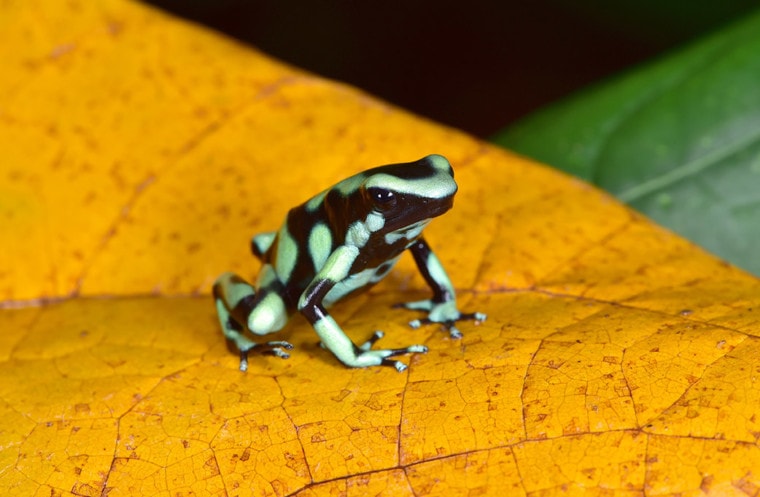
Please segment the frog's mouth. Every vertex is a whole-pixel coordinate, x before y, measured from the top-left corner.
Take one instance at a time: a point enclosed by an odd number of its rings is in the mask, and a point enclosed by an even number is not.
[[[403,239],[412,240],[417,238],[432,219],[433,218],[426,218],[404,227],[392,231],[385,234],[385,240],[388,245],[391,245],[397,241]]]
[[[432,218],[437,217],[443,214],[449,210],[453,207],[453,197],[449,197],[445,199],[430,199],[424,203],[426,213],[428,218]]]

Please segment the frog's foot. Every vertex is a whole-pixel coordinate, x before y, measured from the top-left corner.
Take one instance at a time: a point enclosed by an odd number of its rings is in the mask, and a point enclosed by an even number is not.
[[[240,353],[240,371],[247,371],[248,367],[248,357],[251,352],[258,353],[264,355],[271,355],[286,359],[291,356],[285,351],[293,349],[293,345],[285,341],[273,341],[262,343],[256,343],[251,341],[244,337],[241,337],[234,341]]]
[[[371,347],[380,339],[384,337],[384,332],[378,330],[373,333],[372,337],[360,346],[355,346],[354,356],[341,358],[341,361],[349,367],[365,367],[378,365],[394,367],[397,371],[401,372],[407,369],[407,365],[401,362],[387,358],[392,356],[411,353],[426,353],[428,350],[427,346],[421,345],[414,345],[402,348],[392,349],[384,349],[372,350]],[[323,342],[318,343],[322,348],[330,350],[330,348]]]
[[[371,350],[371,347],[380,339],[385,335],[382,331],[375,331],[372,337],[360,346],[358,346],[352,364],[347,364],[352,367],[364,367],[374,365],[390,366],[394,368],[399,372],[406,370],[408,366],[400,361],[389,359],[389,357],[403,354],[414,353],[426,353],[429,349],[424,345],[412,345],[404,348]]]
[[[434,302],[430,299],[419,301],[395,304],[394,308],[403,308],[411,310],[419,310],[428,312],[428,316],[424,318],[410,321],[409,324],[412,328],[416,329],[426,324],[440,323],[448,332],[451,338],[456,339],[462,338],[462,333],[456,326],[456,321],[473,320],[479,323],[487,319],[487,315],[479,312],[469,313],[463,313],[459,312],[454,301],[439,303]]]

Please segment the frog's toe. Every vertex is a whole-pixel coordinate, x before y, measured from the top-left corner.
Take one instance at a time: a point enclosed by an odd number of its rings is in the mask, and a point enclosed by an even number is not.
[[[242,371],[247,371],[248,367],[248,357],[251,352],[259,353],[263,355],[272,355],[283,359],[287,359],[291,356],[286,351],[294,348],[293,345],[285,341],[272,341],[259,344],[249,341],[239,349],[240,357],[240,362],[239,369]]]
[[[401,361],[390,359],[388,357],[402,354],[413,353],[424,353],[428,352],[428,348],[423,345],[414,345],[403,348],[394,349],[372,350],[364,353],[367,354],[376,354],[381,357],[379,365],[384,366],[394,367],[399,372],[403,372],[409,367]]]
[[[477,312],[473,312],[475,313],[470,313],[464,314],[463,313],[459,320],[473,320],[479,323],[484,321],[487,319],[487,315],[485,313]]]
[[[401,372],[405,371],[408,367],[407,365],[399,361],[387,359],[383,359],[381,363],[381,365],[396,368],[397,372]]]
[[[380,339],[384,336],[384,332],[380,331],[381,330],[376,330],[373,334],[371,338],[369,339],[359,347],[362,351],[369,351],[374,344]]]
[[[248,350],[240,350],[239,353],[240,353],[240,357],[239,370],[243,372],[246,372],[248,368]]]
[[[407,369],[407,365],[397,360],[389,359],[393,356],[412,353],[425,353],[429,350],[427,346],[418,344],[401,348],[372,350],[371,348],[378,340],[384,336],[383,331],[375,331],[371,338],[357,348],[360,352],[349,365],[353,367],[364,367],[374,365],[379,365],[392,367],[400,372]]]
[[[418,329],[423,325],[433,324],[435,323],[442,324],[443,328],[449,332],[451,338],[455,339],[459,339],[463,336],[460,330],[455,326],[456,320],[450,320],[442,322],[434,321],[429,318],[423,318],[421,319],[416,319],[409,322],[409,326],[414,329]]]
[[[291,350],[294,348],[293,345],[288,342],[282,341],[275,341],[260,345],[261,349],[261,353],[264,355],[273,355],[281,358],[286,359],[290,357],[288,353],[284,350]]]
[[[463,335],[459,329],[455,326],[453,322],[451,323],[446,325],[447,330],[448,329],[450,337],[453,339],[460,339],[464,336]]]

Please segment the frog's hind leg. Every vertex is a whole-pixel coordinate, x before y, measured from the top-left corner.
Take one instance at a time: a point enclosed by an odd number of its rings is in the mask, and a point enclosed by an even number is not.
[[[275,355],[282,358],[288,358],[289,354],[285,350],[292,349],[292,345],[284,341],[272,341],[258,344],[244,335],[246,329],[256,334],[261,335],[280,330],[288,317],[284,313],[284,307],[276,304],[282,300],[276,294],[264,295],[268,292],[257,294],[255,288],[237,275],[230,273],[225,273],[218,278],[213,287],[213,293],[220,324],[226,339],[236,347],[240,354],[240,371],[247,371],[249,353],[254,350],[263,354]]]

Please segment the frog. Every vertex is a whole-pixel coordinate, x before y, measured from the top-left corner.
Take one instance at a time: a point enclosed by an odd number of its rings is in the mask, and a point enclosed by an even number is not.
[[[455,289],[442,264],[423,236],[423,230],[432,220],[451,210],[458,187],[451,164],[443,155],[432,154],[415,161],[378,166],[348,177],[290,210],[278,230],[258,234],[251,239],[251,252],[263,263],[254,284],[231,272],[222,273],[213,284],[213,295],[220,324],[226,339],[240,353],[240,371],[248,370],[249,353],[255,352],[287,359],[293,346],[287,341],[278,340],[259,342],[251,339],[281,330],[293,314],[300,313],[311,325],[321,341],[321,345],[348,367],[390,366],[401,372],[408,367],[394,356],[415,353],[426,353],[429,347],[419,344],[389,349],[373,349],[374,344],[384,336],[383,331],[375,331],[367,341],[358,345],[351,340],[327,310],[338,301],[365,291],[386,277],[403,253],[409,251],[433,295],[427,299],[397,304],[393,307],[428,313],[425,317],[408,322],[412,329],[437,322],[454,340],[463,336],[456,324],[460,321],[483,322],[487,316],[481,312],[461,313],[457,306]]]

